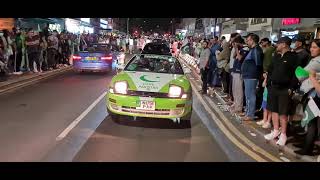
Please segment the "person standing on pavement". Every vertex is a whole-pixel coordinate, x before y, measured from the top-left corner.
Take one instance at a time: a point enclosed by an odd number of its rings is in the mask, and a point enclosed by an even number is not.
[[[56,69],[57,64],[56,55],[58,51],[58,45],[59,41],[57,37],[57,33],[58,33],[55,29],[52,34],[48,38],[48,66],[50,70],[55,69]]]
[[[223,40],[221,41],[225,43],[222,44],[222,50],[221,52],[219,51],[216,52],[217,60],[217,65],[219,69],[219,74],[222,84],[223,91],[224,93],[228,93],[229,91],[229,77],[230,73],[229,72],[229,68],[228,63],[229,65],[230,56],[231,52],[229,46],[230,46],[229,42]]]
[[[69,61],[70,54],[71,54],[68,41],[68,37],[67,34],[64,34],[61,38],[61,48],[62,62],[64,65],[65,66],[69,65],[70,64]]]
[[[274,128],[270,133],[264,136],[266,140],[271,140],[277,138],[280,134],[280,138],[277,142],[278,145],[283,146],[286,144],[287,138],[286,132],[287,128],[288,115],[290,115],[291,109],[290,109],[292,102],[291,98],[293,89],[296,87],[295,75],[295,71],[297,67],[297,57],[296,53],[290,51],[290,47],[292,40],[288,37],[281,37],[277,43],[277,51],[279,54],[275,55],[271,64],[267,75],[268,79],[267,86],[271,87],[267,99],[267,109],[272,112],[272,120]],[[279,117],[281,124],[281,131],[280,133],[279,126]]]
[[[129,40],[129,53],[132,54],[133,52],[134,41],[132,37],[130,37]]]
[[[303,36],[299,36],[293,39],[294,43],[290,46],[293,51],[297,53],[298,61],[298,65],[302,67],[304,67],[308,64],[310,59],[311,59],[310,55],[304,47],[305,45],[305,38]]]
[[[232,69],[232,77],[233,75],[232,81],[233,87],[232,91],[234,99],[234,103],[231,107],[231,111],[234,115],[234,113],[238,114],[242,113],[243,107],[243,94],[244,96],[243,89],[243,81],[241,73],[241,67],[244,60],[244,59],[249,51],[249,48],[244,46],[245,43],[243,38],[240,36],[236,36],[233,41],[233,46],[235,54],[234,61]]]
[[[215,53],[216,51],[221,49],[219,42],[218,44],[219,39],[216,35],[215,37],[211,39],[211,43],[212,45],[210,49],[210,54],[209,69],[208,82],[210,90],[214,91],[214,86],[215,88],[218,84],[217,80],[219,79],[218,75],[217,62],[216,54]]]
[[[270,65],[275,52],[275,48],[272,46],[271,45],[271,41],[267,38],[263,38],[262,40],[261,38],[260,44],[262,48],[264,54],[263,63],[263,71],[266,72],[267,72]]]
[[[176,39],[175,39],[172,45],[172,55],[175,57],[177,57],[178,45],[178,43]]]
[[[242,77],[244,81],[245,89],[246,107],[246,111],[245,116],[243,120],[246,121],[250,121],[254,120],[256,107],[256,89],[259,81],[262,76],[263,70],[263,52],[260,46],[258,45],[259,41],[259,36],[253,33],[252,33],[248,35],[247,40],[247,44],[250,49],[242,64],[241,71]]]
[[[1,36],[3,44],[3,55],[4,61],[6,68],[10,73],[12,69],[12,67],[11,69],[13,62],[13,50],[12,45],[13,43],[10,37],[10,34],[8,30],[6,29],[3,30],[3,35]]]
[[[15,44],[16,48],[16,57],[15,70],[14,74],[19,75],[23,74],[21,70],[21,65],[23,61],[24,63],[25,55],[25,38],[23,34],[21,33],[20,29],[17,29],[16,32]]]
[[[230,37],[230,43],[229,43],[231,47],[229,48],[231,48],[230,59],[228,66],[229,66],[229,80],[228,85],[229,83],[229,88],[227,89],[229,89],[228,93],[230,96],[230,103],[232,104],[234,100],[232,88],[233,88],[232,78],[233,66],[235,60],[236,54],[235,49],[233,45],[234,44],[233,42],[236,37],[240,36],[240,34],[238,33],[232,33]]]
[[[41,32],[39,33],[40,37],[40,48],[39,59],[40,69],[40,73],[42,72],[42,68],[43,66],[41,65],[45,64],[44,66],[46,71],[47,67],[47,61],[45,60],[46,56],[45,58],[45,54],[47,47],[47,43],[45,38],[44,33]]]
[[[29,65],[30,71],[33,71],[34,73],[38,73],[38,69],[40,68],[39,58],[40,52],[40,38],[37,32],[36,34],[32,28],[31,27],[28,31],[28,36],[26,37],[27,55],[28,53]],[[34,68],[34,64],[35,62],[35,66]]]
[[[202,90],[200,92],[203,94],[207,94],[208,73],[209,69],[209,63],[210,51],[208,47],[208,42],[206,41],[205,40],[202,44],[203,50],[200,55],[200,59],[199,66],[201,75],[202,83]]]
[[[320,106],[320,97],[319,99],[320,89],[319,78],[317,78],[317,73],[320,73],[320,39],[314,39],[311,43],[310,51],[311,55],[312,58],[308,64],[304,69],[309,72],[309,82],[310,80],[312,87],[316,89],[314,91],[318,93],[313,97],[313,99],[318,107]],[[294,152],[301,155],[314,155],[313,153],[314,143],[320,136],[320,117],[317,117],[313,119],[307,124],[307,133],[305,137],[304,143],[300,144],[294,144],[295,147],[302,148]]]

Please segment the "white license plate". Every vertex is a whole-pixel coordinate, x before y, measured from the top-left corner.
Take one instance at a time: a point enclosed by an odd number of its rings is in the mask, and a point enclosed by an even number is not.
[[[97,60],[97,57],[87,57],[84,59],[89,60]]]
[[[141,100],[140,102],[140,106],[137,107],[137,109],[148,110],[155,110],[155,102],[153,101],[149,101]]]

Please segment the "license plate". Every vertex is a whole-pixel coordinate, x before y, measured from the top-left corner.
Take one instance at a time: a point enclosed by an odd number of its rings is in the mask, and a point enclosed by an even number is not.
[[[89,60],[97,60],[97,57],[87,57],[84,59]]]
[[[153,101],[148,101],[142,100],[138,102],[138,106],[137,109],[148,110],[155,110],[155,102]]]

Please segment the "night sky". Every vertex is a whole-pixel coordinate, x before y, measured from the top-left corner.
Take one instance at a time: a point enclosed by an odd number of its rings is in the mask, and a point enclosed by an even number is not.
[[[172,30],[171,20],[174,24],[176,23],[180,23],[182,19],[178,18],[130,18],[129,22],[130,26],[130,32],[136,31],[141,31],[148,32],[148,31],[161,33],[166,32],[171,32]]]

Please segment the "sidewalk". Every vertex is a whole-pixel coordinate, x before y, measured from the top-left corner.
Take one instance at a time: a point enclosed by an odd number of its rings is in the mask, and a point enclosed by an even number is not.
[[[221,88],[216,88],[214,97],[210,97],[210,100],[215,104],[220,107],[221,112],[224,113],[228,113],[233,116],[229,120],[237,123],[242,124],[245,129],[250,132],[254,132],[259,138],[263,138],[264,140],[264,135],[269,133],[271,129],[264,129],[256,124],[255,122],[242,122],[240,117],[235,114],[231,114],[229,110],[229,106],[230,107],[227,103],[228,101],[225,94],[221,92]],[[295,153],[293,151],[298,149],[293,146],[294,143],[297,143],[298,140],[304,140],[302,139],[298,139],[297,141],[296,137],[288,136],[288,138],[287,145],[281,147],[277,145],[275,140],[271,141],[266,141],[266,142],[284,153],[306,162],[320,162],[320,155],[312,156],[302,156]],[[194,68],[196,67],[194,62],[190,56],[186,55],[180,55],[179,57],[182,62],[189,68],[191,69],[192,75],[195,80],[200,83],[201,82],[201,78],[199,74],[195,71],[198,71]]]
[[[22,75],[10,75],[7,81],[1,82],[0,83],[0,94],[23,87],[30,85],[34,83],[63,73],[68,71],[72,69],[72,66],[67,66],[69,67],[61,67],[60,69],[56,69],[51,71],[45,71],[41,73],[26,73]]]

